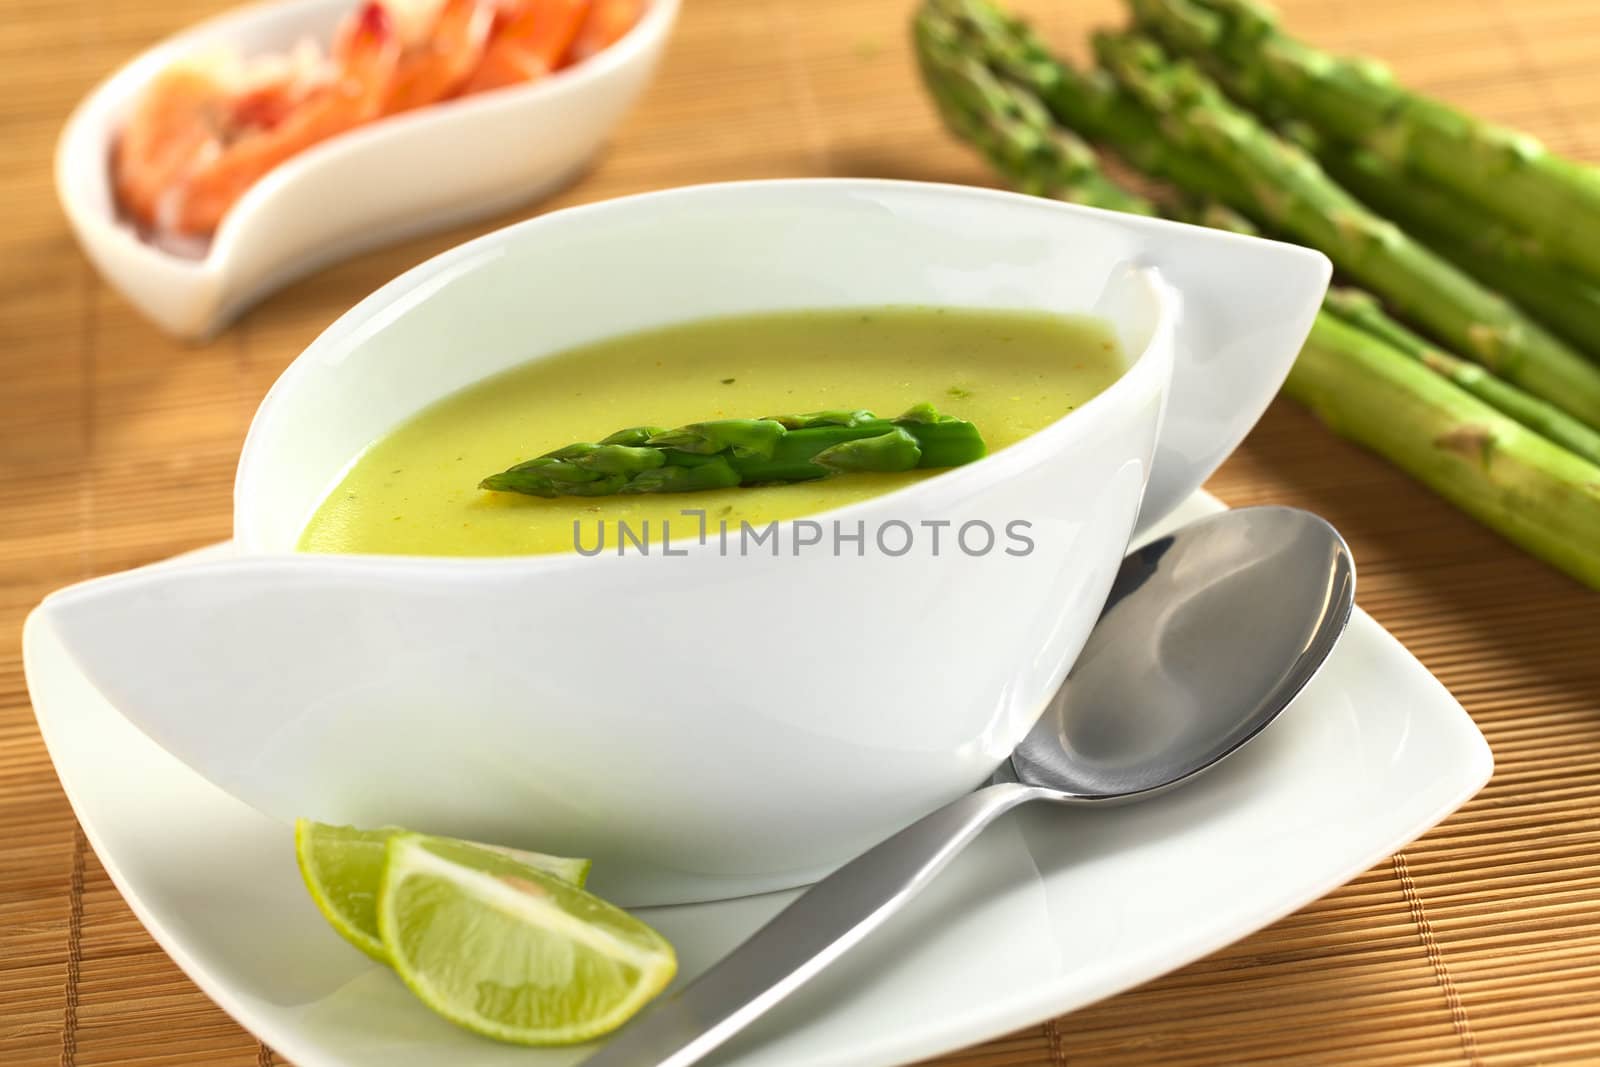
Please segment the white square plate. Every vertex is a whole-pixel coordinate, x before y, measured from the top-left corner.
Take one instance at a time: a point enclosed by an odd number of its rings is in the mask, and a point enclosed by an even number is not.
[[[1358,608],[1329,663],[1276,724],[1237,756],[1195,784],[1139,805],[1103,810],[1028,810],[1008,816],[958,859],[931,889],[879,933],[707,1062],[768,1067],[871,1067],[915,1060],[981,1041],[1114,994],[1209,953],[1318,898],[1408,843],[1465,802],[1488,780],[1493,762],[1485,740],[1455,699],[1398,643]],[[429,1014],[390,973],[346,945],[325,924],[301,887],[290,831],[207,783],[131,726],[76,672],[47,626],[35,615],[25,629],[25,667],[38,721],[66,793],[97,855],[146,928],[197,984],[245,1027],[301,1067],[428,1065],[554,1067],[575,1063],[590,1050],[523,1050],[479,1039]],[[794,897],[784,893],[644,913],[677,946],[684,978],[700,972]],[[1202,493],[1191,499],[1150,536],[1221,507]]]

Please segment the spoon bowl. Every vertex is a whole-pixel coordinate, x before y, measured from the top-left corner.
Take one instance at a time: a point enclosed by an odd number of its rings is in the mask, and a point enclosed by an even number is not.
[[[1232,510],[1197,521],[1126,556],[1083,652],[1049,708],[994,782],[929,814],[823,879],[708,972],[651,1007],[583,1067],[688,1067],[734,1035],[880,926],[998,816],[1033,799],[1069,804],[1124,802],[1148,797],[1192,780],[1236,751],[1276,720],[1330,654],[1353,609],[1354,568],[1347,546],[1330,524],[1306,512],[1279,506]]]
[[[1354,569],[1348,550],[1335,530],[1317,516],[1291,508],[1259,507],[1231,511],[1187,525],[1179,532],[1149,542],[1125,558],[1101,614],[1069,676],[1037,724],[1012,755],[1011,766],[1018,782],[1055,790],[1074,800],[1108,803],[1139,799],[1186,782],[1256,737],[1309,681],[1342,633],[1353,605]]]
[[[202,258],[185,257],[145,241],[116,211],[109,175],[110,150],[118,129],[151,79],[179,58],[222,47],[249,56],[285,51],[307,37],[326,45],[355,0],[287,0],[247,6],[202,23],[144,52],[95,88],[70,117],[58,141],[54,168],[58,196],[81,246],[105,279],[162,329],[188,340],[209,337],[266,294],[322,266],[370,248],[495,214],[550,193],[579,174],[648,82],[670,34],[680,0],[652,0],[642,18],[623,38],[595,56],[533,83],[447,101],[371,123],[315,145],[273,169],[245,193],[224,219]]]

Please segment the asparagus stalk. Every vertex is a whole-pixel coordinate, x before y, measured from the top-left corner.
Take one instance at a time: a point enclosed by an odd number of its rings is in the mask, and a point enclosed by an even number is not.
[[[1027,26],[983,0],[929,0],[917,15],[919,33],[931,23],[1011,83],[1046,105],[1058,122],[1111,149],[1138,170],[1175,185],[1205,205],[1204,211],[1215,212],[1225,199],[1237,210],[1232,222],[1269,221],[1245,186],[1168,136],[1156,115],[1120,88],[1101,70],[1084,74],[1057,60]],[[1548,285],[1547,278],[1512,263],[1501,269],[1493,259],[1450,249],[1459,268],[1469,266],[1498,287],[1512,291],[1525,305],[1577,343],[1600,336],[1600,292],[1571,284]],[[1579,361],[1569,350],[1553,357],[1558,364],[1571,365]],[[1477,288],[1478,301],[1492,307],[1503,302]],[[1383,294],[1402,309],[1408,305],[1391,289]],[[1573,371],[1580,381],[1594,377],[1580,366]],[[1493,338],[1469,325],[1462,328],[1478,338]],[[1546,340],[1535,331],[1529,343],[1537,348]],[[1333,256],[1349,274],[1349,256]],[[1370,272],[1363,281],[1378,290]]]
[[[1098,188],[1112,187],[1111,198],[1100,197],[1086,181],[1097,177],[1092,148],[1074,152],[1074,182],[1049,182],[1032,172],[1028,153],[996,150],[996,143],[1046,143],[1069,132],[1054,126],[1035,94],[1005,78],[996,78],[964,50],[960,30],[936,0],[925,8],[916,21],[918,56],[927,83],[953,133],[978,146],[992,164],[1019,190],[1114,209],[1154,215],[1159,209],[1143,197],[1131,209],[1118,206],[1130,196],[1114,184],[1099,180]],[[1326,309],[1383,338],[1504,412],[1580,454],[1600,463],[1600,435],[1556,408],[1486,373],[1482,368],[1441,351],[1387,315],[1372,295],[1355,289],[1330,290]],[[1254,235],[1259,231],[1248,219],[1215,201],[1188,199],[1168,208],[1167,214],[1179,220]],[[1004,17],[975,2],[966,9],[991,27],[1006,25]],[[1020,123],[1036,127],[1031,134],[1016,128],[990,129],[1013,114]],[[1054,62],[1035,58],[1029,62],[1042,70]],[[1008,32],[1020,35],[1028,31],[1012,21]],[[972,82],[989,88],[965,89]],[[1483,252],[1494,250],[1486,237]],[[1147,114],[1135,103],[1139,119]]]
[[[1519,266],[1514,260],[1481,255],[1461,240],[1458,232],[1421,230],[1419,235],[1442,255],[1465,268],[1482,282],[1509,296],[1514,302],[1596,363],[1600,363],[1600,286],[1593,286],[1569,274],[1561,267],[1542,268],[1534,265]]]
[[[1338,312],[1359,301],[1334,295],[1318,318],[1284,390],[1342,435],[1390,460],[1503,536],[1593,588],[1600,589],[1600,467],[1539,437],[1429,367],[1398,343],[1404,339],[1388,328],[1368,330],[1340,320]],[[1249,232],[1250,224],[1225,207],[1192,203],[1181,213],[1192,220]],[[944,19],[947,0],[929,0],[918,19]],[[957,131],[983,128],[982,113],[965,114]],[[937,83],[947,71],[939,62],[925,63],[924,76]],[[948,98],[981,108],[984,99],[951,93]],[[1073,186],[1081,197],[1087,185]]]
[[[1236,96],[1270,118],[1301,117],[1335,139],[1367,148],[1402,170],[1413,169],[1521,230],[1596,283],[1600,283],[1600,171],[1554,154],[1528,135],[1476,119],[1437,100],[1405,90],[1380,63],[1322,52],[1283,32],[1272,14],[1252,0],[1130,0],[1139,24],[1159,34],[1170,45],[1209,63]]]
[[[1092,149],[1074,133],[1055,124],[1039,99],[1025,88],[997,76],[963,48],[956,27],[946,19],[920,16],[914,23],[915,48],[925,82],[949,130],[972,145],[1019,191],[1068,201],[1093,203],[1111,210],[1150,215],[1158,213],[1154,204],[1105,178]]]
[[[1082,72],[1057,60],[1024,22],[1011,17],[986,0],[927,0],[915,18],[919,45],[924,36],[946,40],[1016,88],[1044,104],[1061,128],[1108,147],[1135,169],[1181,188],[1197,198],[1221,199],[1232,179],[1203,159],[1171,148],[1157,119],[1141,103],[1123,91],[1108,74],[1099,70]]]
[[[1585,459],[1600,465],[1600,433],[1559,409],[1499,379],[1480,366],[1439,349],[1388,315],[1374,295],[1355,288],[1335,287],[1327,292],[1320,315],[1331,315],[1374,336],[1518,422]],[[1185,203],[1171,211],[1174,219],[1254,236],[1254,226],[1227,208],[1213,203]]]
[[[1348,287],[1334,287],[1327,292],[1320,315],[1332,316],[1369,333],[1528,428],[1590,462],[1600,464],[1600,433],[1558,408],[1499,379],[1480,366],[1447,353],[1389,316],[1371,293]],[[1250,235],[1257,233],[1253,225],[1229,209],[1211,202],[1181,203],[1169,212],[1174,219]]]
[[[1366,204],[1402,225],[1406,230],[1471,275],[1503,294],[1595,361],[1600,361],[1600,288],[1561,264],[1551,260],[1544,246],[1492,220],[1480,221],[1476,206],[1420,176],[1399,171],[1372,153],[1342,145],[1322,144],[1315,151],[1334,178]]]
[[[895,419],[881,419],[864,410],[709,421],[671,429],[643,426],[620,430],[597,443],[579,443],[560,448],[483,479],[479,488],[544,497],[681,492],[811,480],[843,472],[892,472],[963,465],[985,456],[986,446],[973,423],[939,413],[930,405],[921,403]]]
[[[1554,444],[1443,379],[1378,337],[1326,313],[1319,316],[1285,384],[1285,393],[1311,409],[1334,432],[1382,455],[1464,511],[1532,553],[1594,589],[1600,589],[1600,467]]]
[[[1178,149],[1199,155],[1234,180],[1220,191],[1229,205],[1325,252],[1343,272],[1375,292],[1404,315],[1509,381],[1589,422],[1600,425],[1600,371],[1501,298],[1362,205],[1329,178],[1304,150],[1272,133],[1252,115],[1235,106],[1192,62],[1171,60],[1157,42],[1140,36],[1099,34],[1095,40],[1097,54],[1128,91],[1163,118],[1162,128]]]
[[[1481,367],[1441,351],[1387,315],[1373,295],[1356,289],[1331,289],[1324,302],[1324,311],[1382,340],[1501,412],[1551,441],[1596,464],[1600,464],[1600,433],[1559,409],[1491,375]]]

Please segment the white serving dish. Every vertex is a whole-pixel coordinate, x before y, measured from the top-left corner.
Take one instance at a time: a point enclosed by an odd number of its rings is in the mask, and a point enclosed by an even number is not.
[[[149,244],[116,215],[109,177],[109,154],[115,133],[150,78],[180,57],[224,45],[250,56],[286,50],[306,37],[328,42],[339,20],[356,6],[356,0],[283,0],[244,7],[199,24],[138,56],[91,92],[70,117],[58,141],[54,167],[58,196],[81,246],[107,281],[161,328],[186,339],[209,337],[255,301],[297,277],[366,249],[493,214],[546,194],[578,175],[647,83],[669,37],[680,0],[653,0],[635,28],[604,52],[536,83],[468,97],[385,119],[314,146],[271,171],[245,194],[225,218],[203,259],[185,258]]]
[[[52,595],[41,611],[89,678],[145,733],[230,793],[281,819],[393,824],[595,858],[597,887],[627,905],[709,899],[802,884],[988,776],[1035,721],[1081,647],[1138,520],[1147,527],[1194,490],[1252,426],[1286,374],[1319,305],[1330,267],[1319,254],[1293,246],[986,190],[901,182],[816,180],[703,186],[571,209],[502,230],[435,258],[382,289],[336,323],[288,369],[262,404],[243,451],[236,489],[237,559],[114,575]],[[714,540],[678,558],[568,555],[493,559],[309,556],[292,551],[305,520],[363,447],[430,401],[506,367],[606,335],[711,315],[768,309],[888,304],[1034,308],[1104,314],[1137,358],[1116,384],[1049,428],[984,460],[823,517],[876,530],[892,521],[1031,522],[1036,548],[1030,555],[935,553],[926,539],[898,558],[790,552],[792,523],[782,524],[783,556],[721,555]]]
[[[1269,731],[1209,775],[1179,791],[1127,808],[1018,811],[991,829],[889,924],[706,1061],[725,1067],[879,1067],[912,1062],[1012,1031],[1127,989],[1221,947],[1316,899],[1404,846],[1476,793],[1492,772],[1490,750],[1467,714],[1407,651],[1358,608],[1327,664]],[[337,938],[306,895],[294,864],[292,830],[224,793],[139,732],[80,673],[42,613],[27,623],[24,645],[27,679],[39,724],[68,797],[91,845],[140,920],[190,977],[239,1022],[299,1067],[571,1067],[592,1048],[537,1050],[503,1046],[472,1036],[429,1013],[392,974]],[[789,893],[650,910],[643,917],[673,939],[686,981],[723,955],[793,898]],[[1200,493],[1151,532],[1218,509]],[[233,549],[222,545],[204,558],[226,558]]]

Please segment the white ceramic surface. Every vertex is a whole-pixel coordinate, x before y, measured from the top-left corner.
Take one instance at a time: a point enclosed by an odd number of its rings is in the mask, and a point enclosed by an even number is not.
[[[1130,987],[1237,939],[1330,890],[1399,848],[1470,797],[1490,775],[1490,751],[1465,712],[1405,650],[1359,609],[1327,665],[1284,716],[1250,747],[1195,784],[1161,798],[1121,809],[1023,811],[991,829],[903,914],[709,1061],[743,1067],[874,1067],[909,1062],[1007,1032]],[[27,677],[42,733],[88,840],[143,923],[200,987],[254,1033],[301,1067],[569,1067],[586,1051],[527,1050],[496,1045],[451,1027],[415,1002],[396,979],[335,937],[303,892],[292,857],[292,831],[214,788],[136,730],[77,672],[44,617],[34,614],[24,637]],[[784,893],[716,903],[649,910],[644,916],[674,939],[686,979],[704,968],[792,899]],[[1197,496],[1162,526],[1215,510],[1216,503]]]
[[[623,39],[595,57],[537,83],[474,96],[386,119],[315,146],[278,167],[249,190],[224,220],[205,259],[189,259],[155,248],[115,216],[108,171],[109,149],[116,131],[151,77],[178,58],[223,45],[250,56],[284,50],[307,36],[327,44],[339,19],[356,6],[356,0],[287,0],[250,5],[205,22],[139,55],[91,92],[65,124],[54,161],[58,197],[83,248],[106,280],[163,329],[187,339],[209,336],[255,301],[297,277],[364,249],[497,213],[555,190],[582,169],[648,82],[670,34],[680,0],[653,0],[644,17]]]
[[[334,325],[289,368],[263,403],[244,449],[235,496],[240,559],[102,578],[49,597],[44,610],[73,655],[113,704],[156,741],[234,795],[277,817],[414,827],[595,857],[599,888],[629,904],[709,899],[802,884],[987,777],[1033,724],[1083,644],[1139,516],[1153,522],[1194,489],[1258,418],[1299,348],[1328,280],[1327,260],[1305,249],[1009,194],[897,182],[797,181],[698,187],[572,209],[506,229],[438,257],[381,290]],[[557,556],[477,560],[293,555],[305,518],[365,445],[433,399],[523,360],[613,333],[709,315],[760,309],[891,304],[1034,308],[1104,314],[1138,358],[1114,386],[1042,432],[979,462],[820,518],[875,532],[894,522],[1031,523],[1031,554],[935,552],[925,536],[905,556],[793,553],[792,524],[782,525],[782,555],[722,555],[713,541],[678,558]],[[619,620],[633,620],[650,640],[613,642]]]

